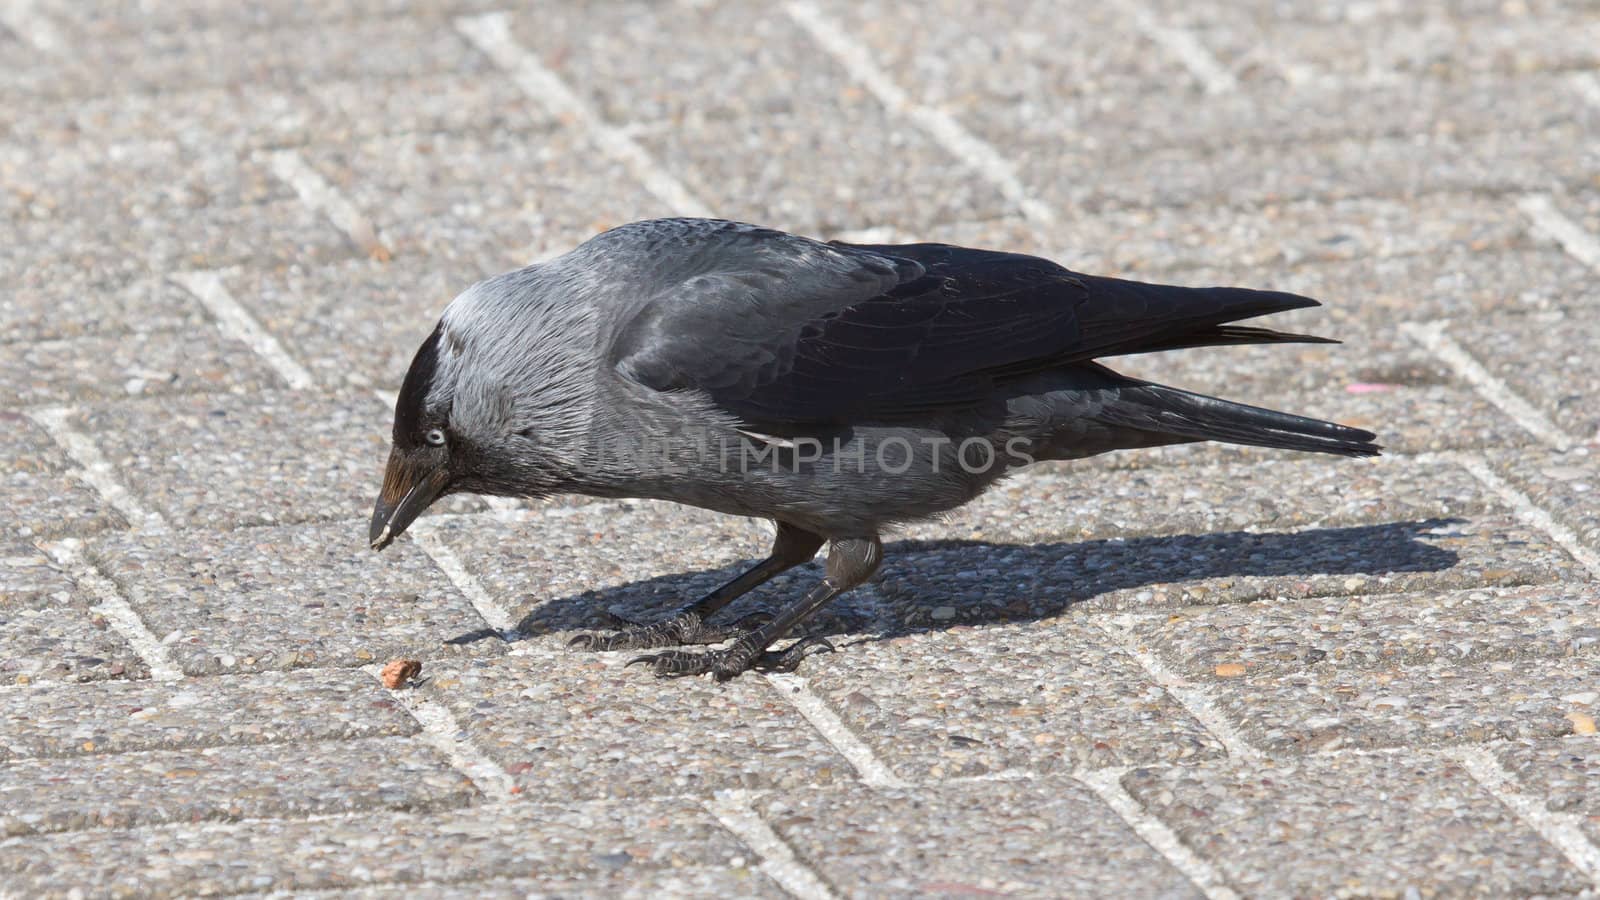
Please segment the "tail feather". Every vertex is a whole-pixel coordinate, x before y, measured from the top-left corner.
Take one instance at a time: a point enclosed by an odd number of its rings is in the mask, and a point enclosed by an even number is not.
[[[1338,340],[1314,335],[1278,331],[1260,327],[1221,325],[1205,329],[1176,335],[1164,340],[1150,343],[1129,351],[1125,355],[1213,346],[1297,343],[1338,344]]]
[[[1343,425],[1238,403],[1155,384],[1138,383],[1120,391],[1118,399],[1106,406],[1093,417],[1105,423],[1197,440],[1208,440],[1262,447],[1362,457],[1380,456],[1375,433]]]

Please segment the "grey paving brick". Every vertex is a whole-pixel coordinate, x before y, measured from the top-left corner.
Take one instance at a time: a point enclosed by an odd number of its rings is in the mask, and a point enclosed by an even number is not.
[[[1028,782],[994,781],[875,793],[858,787],[772,796],[763,803],[762,812],[802,858],[821,871],[848,897],[1008,896],[1029,897],[1199,897],[1198,889],[1139,837],[1116,814],[1082,785],[1059,777]]]
[[[1227,399],[1329,420],[1378,432],[1378,443],[1393,452],[1414,452],[1530,444],[1535,438],[1458,377],[1449,366],[1386,323],[1329,322],[1315,309],[1275,318],[1276,327],[1337,337],[1343,345],[1301,345],[1211,348],[1201,352],[1184,352],[1126,357],[1111,362],[1112,368],[1124,374]]]
[[[1480,742],[1497,739],[1546,738],[1572,733],[1571,713],[1600,714],[1593,689],[1600,672],[1600,661],[1588,653],[1577,657],[1504,659],[1469,665],[1446,662],[1425,666],[1395,665],[1375,670],[1322,666],[1276,676],[1269,673],[1227,679],[1217,690],[1219,708],[1237,721],[1248,740],[1266,749],[1285,751],[1318,751],[1344,747],[1393,747]]]
[[[1478,514],[1499,507],[1469,473],[1455,465],[1386,458],[1369,464],[1302,456],[1282,456],[1267,461],[1154,467],[1113,475],[1067,463],[1044,465],[1010,478],[940,522],[911,525],[897,532],[903,537],[924,540],[954,539],[973,540],[1104,539],[1135,536],[1193,534],[1241,529],[1262,531],[1424,520]]]
[[[1135,103],[1122,93],[1067,99],[1057,95],[1064,89],[1050,85],[1029,86],[1010,102],[993,102],[977,94],[958,99],[950,105],[973,131],[1006,148],[1023,143],[1113,164],[1120,158],[1174,148],[1221,151],[1246,143],[1297,151],[1293,145],[1310,142],[1429,135],[1448,137],[1507,131],[1534,131],[1569,123],[1592,131],[1600,122],[1600,108],[1578,102],[1565,72],[1512,77],[1481,75],[1446,80],[1416,79],[1376,84],[1338,80],[1320,81],[1295,87],[1293,103],[1285,103],[1282,85],[1247,83],[1239,90],[1210,95],[1199,101],[1185,79],[1174,79],[1173,89],[1139,96]],[[1166,52],[1141,50],[1144,56],[1164,57]]]
[[[1124,776],[1123,784],[1197,853],[1212,861],[1235,889],[1248,896],[1400,896],[1411,890],[1423,896],[1532,894],[1543,895],[1580,891],[1589,882],[1559,853],[1474,782],[1459,766],[1446,761],[1343,756],[1245,767],[1229,763],[1197,768],[1141,769]]]
[[[1068,609],[1139,611],[1194,605],[1385,592],[1453,590],[1487,586],[1513,586],[1585,579],[1584,569],[1543,535],[1504,514],[1477,517],[1276,532],[1237,531],[1207,534],[1082,541],[999,542],[993,537],[978,541],[912,541],[889,545],[877,586],[876,629],[897,632],[999,621],[1028,621],[1055,616]]]
[[[1569,528],[1589,547],[1600,549],[1600,461],[1588,447],[1579,447],[1565,454],[1535,449],[1516,454],[1495,457],[1491,460],[1501,473],[1530,498],[1536,507],[1549,513],[1556,521]]]
[[[1017,769],[1033,772],[1069,771],[1078,768],[1194,761],[1222,754],[1221,745],[1127,655],[1113,648],[1107,635],[1084,619],[1072,617],[1034,625],[945,630],[887,640],[839,641],[842,652],[811,657],[804,672],[812,687],[899,776],[914,780],[979,775]]]
[[[649,195],[623,166],[596,150],[576,129],[552,123],[535,132],[479,135],[436,133],[385,136],[349,145],[315,146],[304,151],[310,162],[371,218],[394,254],[424,254],[438,259],[500,257],[500,265],[478,274],[480,278],[529,262],[535,255],[562,252],[600,230],[641,218],[673,212]],[[565,165],[572,157],[588,159],[581,176]]]
[[[219,334],[214,327],[182,333],[142,333],[7,345],[0,363],[0,404],[26,406],[171,393],[242,392],[282,387],[283,383],[247,345]]]
[[[1600,824],[1595,821],[1596,798],[1594,794],[1595,786],[1600,784],[1600,744],[1591,733],[1547,741],[1517,740],[1496,745],[1492,751],[1500,763],[1525,790],[1545,799],[1545,807],[1553,811],[1578,813],[1584,815],[1583,824],[1592,836],[1600,835]]]
[[[1140,95],[1162,88],[1193,88],[1193,77],[1177,60],[1150,44],[1137,30],[1133,19],[1118,8],[1086,3],[1059,4],[1034,0],[1010,0],[987,7],[983,27],[975,27],[970,8],[952,0],[914,6],[876,0],[864,3],[830,0],[820,5],[854,39],[866,45],[873,60],[919,100],[961,110],[998,106],[1027,110],[1087,105],[1105,97],[1136,103],[1129,95]]]
[[[311,820],[281,820],[40,835],[0,841],[0,888],[33,896],[67,896],[72,889],[209,895],[253,890],[306,890],[417,882],[463,882],[514,874],[543,877],[632,880],[656,871],[693,867],[729,867],[749,853],[697,806],[683,801],[652,802],[636,801],[556,807],[517,803],[493,810],[471,809],[424,815],[385,813]]]
[[[697,130],[709,121],[801,111],[817,113],[825,99],[854,86],[840,66],[818,48],[780,8],[763,4],[721,3],[665,5],[631,0],[586,8],[555,6],[516,15],[512,21],[513,35],[612,123],[690,120]]]
[[[1137,618],[1127,625],[1140,645],[1158,654],[1172,670],[1196,679],[1225,685],[1233,678],[1343,669],[1388,670],[1400,666],[1559,657],[1593,653],[1600,648],[1600,617],[1589,587],[1575,583],[1524,588],[1312,598],[1178,610],[1159,618]]]
[[[1352,4],[1328,0],[1297,0],[1293,2],[1278,0],[1207,0],[1201,3],[1182,0],[1152,0],[1150,7],[1168,24],[1186,27],[1204,26],[1209,23],[1228,23],[1255,22],[1266,28],[1283,23],[1361,24],[1410,23],[1415,24],[1457,17],[1560,17],[1581,16],[1594,10],[1593,0],[1523,0],[1509,4],[1496,0],[1375,0],[1369,3]]]
[[[163,638],[176,662],[190,675],[314,666],[353,666],[425,654],[497,652],[503,648],[474,609],[422,552],[409,545],[379,556],[367,547],[364,520],[288,528],[182,532],[156,544],[143,537],[112,536],[94,547],[95,558],[121,588],[153,633]]]
[[[1594,379],[1594,349],[1600,339],[1600,324],[1592,313],[1579,304],[1571,311],[1478,317],[1450,323],[1447,333],[1458,340],[1490,373],[1504,380],[1517,394],[1548,415],[1558,425],[1580,441],[1600,441],[1600,390],[1596,390]]]
[[[178,525],[224,527],[347,518],[368,512],[381,476],[390,428],[389,411],[370,393],[327,397],[294,392],[264,392],[248,396],[208,395],[156,397],[84,409],[72,423],[92,436],[132,490]]]
[[[151,7],[134,0],[121,0],[84,7],[67,0],[42,0],[34,5],[39,11],[57,19],[84,36],[100,38],[139,34],[153,29],[167,30],[213,28],[241,31],[291,24],[302,25],[329,24],[352,21],[380,21],[396,18],[428,20],[495,7],[489,0],[316,0],[268,0],[244,9],[220,0],[182,0]]]
[[[75,254],[46,261],[31,261],[7,273],[8,281],[0,290],[0,328],[9,340],[25,342],[133,332],[188,331],[201,335],[216,327],[211,318],[190,294],[165,278],[144,276],[132,270],[144,266],[102,265],[110,260],[85,261]]]
[[[0,508],[4,508],[6,516],[0,523],[0,536],[21,540],[87,535],[104,529],[124,526],[124,520],[91,489],[71,475],[67,458],[43,430],[19,414],[0,411]]]
[[[24,685],[46,682],[81,682],[120,678],[148,678],[149,668],[111,628],[104,616],[87,608],[81,598],[74,598],[74,603],[41,605],[39,596],[14,596],[8,591],[0,591],[0,684]]]
[[[436,520],[436,534],[451,548],[499,605],[512,611],[524,632],[536,635],[573,630],[614,627],[607,612],[645,621],[655,620],[736,576],[767,554],[772,532],[759,522],[661,502],[631,501],[540,507],[521,520],[508,522],[492,516]],[[821,576],[819,564],[813,563],[777,577],[718,615],[730,621],[795,595]],[[878,593],[868,584],[839,599],[825,611],[821,621],[838,628],[872,621]]]
[[[139,752],[70,758],[14,760],[0,768],[0,835],[10,836],[98,828],[280,816],[340,813],[388,809],[424,811],[468,805],[480,796],[469,780],[426,745],[405,737],[299,743],[291,750],[275,745]]]
[[[411,735],[419,730],[416,723],[371,676],[356,671],[312,670],[165,683],[116,681],[96,686],[38,686],[0,690],[0,709],[8,726],[0,735],[0,758],[79,756],[83,754],[299,742],[332,739]]]
[[[737,897],[755,900],[781,900],[792,896],[757,869],[736,865],[732,869],[686,868],[638,873],[624,868],[612,878],[589,880],[550,878],[542,879],[518,878],[425,885],[427,896],[444,900],[477,900],[481,898],[505,898],[509,900],[540,900],[579,897],[619,897],[628,900],[652,900],[659,897]],[[392,897],[395,885],[379,885],[333,894],[351,900]]]
[[[891,118],[875,100],[858,89],[822,94],[831,104],[825,112],[811,111],[745,118],[709,119],[690,130],[672,125],[642,133],[640,140],[668,170],[676,174],[721,216],[769,223],[789,230],[830,232],[894,222],[918,229],[934,222],[996,218],[1013,210],[995,188],[912,125]]]
[[[1089,212],[1071,207],[1060,209],[1062,221],[1048,232],[1055,250],[1045,253],[1068,267],[1085,271],[1146,273],[1181,268],[1232,266],[1261,266],[1271,279],[1255,279],[1257,287],[1273,287],[1288,276],[1292,266],[1335,261],[1371,266],[1392,258],[1420,254],[1434,255],[1456,247],[1480,253],[1494,249],[1529,246],[1525,223],[1508,214],[1504,200],[1446,193],[1403,200],[1378,197],[1294,200],[1256,205],[1217,204],[1204,210],[1146,207]]]
[[[1278,202],[1308,198],[1349,198],[1370,195],[1410,197],[1426,193],[1456,191],[1503,192],[1546,189],[1555,177],[1576,180],[1600,163],[1582,128],[1571,124],[1526,132],[1502,132],[1465,136],[1435,135],[1316,141],[1290,146],[1236,145],[1214,152],[1174,149],[1122,157],[1119,164],[1108,166],[1090,155],[1064,153],[1058,145],[1022,145],[1013,150],[1024,182],[1038,189],[1040,198],[1059,209],[1098,209],[1109,206],[1145,207],[1155,205],[1208,208],[1219,202],[1234,204]]]
[[[69,602],[73,594],[73,582],[44,552],[33,544],[13,539],[0,539],[0,599],[19,608],[38,609],[54,604]]]
[[[624,669],[621,664],[634,653],[599,657],[563,648],[541,647],[516,656],[433,667],[433,678],[421,689],[453,710],[456,720],[477,745],[503,765],[529,794],[547,802],[666,795],[703,794],[726,788],[802,790],[854,778],[850,766],[761,678],[742,678],[727,684],[687,679],[672,683],[668,691],[638,668]]]

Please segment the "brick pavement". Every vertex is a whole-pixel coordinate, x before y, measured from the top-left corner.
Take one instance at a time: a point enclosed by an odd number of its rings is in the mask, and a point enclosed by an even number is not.
[[[107,3],[0,1],[0,505],[0,895],[416,892],[429,896],[1404,896],[1593,894],[1600,889],[1600,504],[1600,350],[1600,7],[1586,0],[1052,4],[901,4],[836,0],[569,3],[504,11],[483,0]],[[562,250],[601,227],[666,213],[726,215],[819,234],[958,240],[1040,252],[1085,269],[1194,283],[1224,281],[1305,291],[1331,304],[1298,323],[1347,338],[1345,347],[1225,349],[1128,361],[1133,372],[1377,428],[1394,454],[1362,464],[1210,446],[1152,451],[1030,471],[946,522],[906,529],[880,577],[824,619],[844,652],[811,658],[798,675],[750,676],[725,685],[647,680],[619,654],[568,654],[564,637],[614,612],[645,615],[715,583],[763,547],[759,525],[651,503],[451,503],[380,559],[363,545],[393,394],[416,341],[450,297],[475,278]],[[425,658],[430,678],[417,689],[384,690],[376,668],[400,653]],[[815,570],[782,577],[740,606],[767,604]]]

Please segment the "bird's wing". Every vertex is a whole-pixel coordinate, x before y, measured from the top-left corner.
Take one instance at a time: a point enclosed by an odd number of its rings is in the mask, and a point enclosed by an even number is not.
[[[697,266],[698,273],[661,292],[616,334],[611,358],[623,376],[657,391],[697,389],[744,421],[780,432],[798,427],[901,420],[935,411],[969,407],[987,399],[1001,379],[1116,353],[1204,343],[1204,332],[1223,322],[1316,303],[1293,295],[1222,288],[1175,288],[1080,275],[1041,258],[943,245],[826,245],[769,231],[764,238],[742,233],[736,249],[721,247],[719,264]]]

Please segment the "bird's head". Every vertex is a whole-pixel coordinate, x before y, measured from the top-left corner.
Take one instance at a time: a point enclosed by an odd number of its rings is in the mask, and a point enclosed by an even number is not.
[[[537,284],[503,275],[474,287],[453,302],[416,354],[396,399],[390,456],[370,523],[369,538],[373,549],[382,549],[405,531],[418,516],[443,495],[460,492],[532,497],[551,494],[560,486],[565,455],[546,439],[553,435],[571,444],[583,423],[576,417],[588,395],[566,348],[574,344],[568,317],[546,315],[539,307]]]

